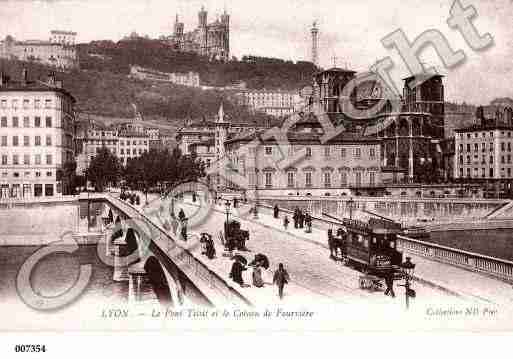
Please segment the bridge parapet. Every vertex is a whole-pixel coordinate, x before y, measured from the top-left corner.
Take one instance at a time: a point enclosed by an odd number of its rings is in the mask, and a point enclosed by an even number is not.
[[[513,283],[513,262],[476,253],[453,248],[411,238],[403,236],[398,236],[397,244],[399,250],[432,260],[442,263],[448,264],[472,271],[482,273],[498,279]],[[313,226],[322,230],[326,230],[340,225],[340,223],[329,219],[317,216],[312,216],[313,222]],[[272,214],[272,207],[264,204],[259,205],[263,213]],[[279,209],[291,216],[293,212],[287,209]]]
[[[137,210],[123,201],[108,194],[95,194],[90,196],[90,200],[106,202],[108,205],[124,215],[124,217],[143,222],[151,230],[151,238],[144,239],[150,241],[149,248],[158,259],[162,261],[164,266],[166,266],[166,260],[171,267],[176,266],[180,272],[192,282],[206,299],[214,306],[230,304],[240,305],[244,306],[251,305],[249,301],[226,281],[210,269],[190,251],[177,243],[177,240],[151,218]]]

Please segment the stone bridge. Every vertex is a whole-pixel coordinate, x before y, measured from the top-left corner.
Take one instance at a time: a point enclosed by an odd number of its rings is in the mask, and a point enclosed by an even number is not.
[[[208,268],[185,247],[185,243],[180,243],[162,227],[140,211],[119,199],[107,194],[90,194],[79,197],[81,233],[85,227],[89,227],[92,219],[104,235],[103,245],[99,245],[98,253],[106,263],[110,261],[114,268],[114,281],[129,281],[129,300],[136,302],[143,300],[143,294],[149,285],[161,304],[178,306],[188,303],[204,306],[216,306],[227,305],[248,306],[252,304],[226,281]]]

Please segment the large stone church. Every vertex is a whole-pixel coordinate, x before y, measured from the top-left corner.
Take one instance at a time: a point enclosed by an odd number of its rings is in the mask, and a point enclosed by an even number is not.
[[[184,32],[184,23],[179,21],[178,14],[176,17],[173,35],[164,38],[171,46],[178,50],[186,52],[193,52],[203,56],[207,56],[211,59],[215,59],[223,61],[228,61],[230,57],[230,17],[225,10],[222,15],[212,23],[208,23],[207,19],[208,15],[207,11],[202,7],[198,14],[198,26],[195,30],[188,32]]]

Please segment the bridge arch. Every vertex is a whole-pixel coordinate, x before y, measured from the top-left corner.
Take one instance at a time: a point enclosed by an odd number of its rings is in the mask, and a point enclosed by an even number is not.
[[[146,261],[144,265],[144,269],[146,273],[149,282],[160,304],[169,306],[174,304],[172,292],[168,280],[168,276],[166,276],[165,270],[158,259],[154,256],[150,256]]]

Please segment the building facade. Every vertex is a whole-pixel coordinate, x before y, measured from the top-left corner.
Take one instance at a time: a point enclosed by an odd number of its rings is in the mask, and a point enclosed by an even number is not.
[[[53,30],[49,40],[35,40],[17,41],[11,36],[7,36],[4,40],[0,42],[0,58],[11,59],[32,62],[36,62],[54,67],[60,69],[67,69],[78,68],[78,58],[75,46],[76,32],[59,31]]]
[[[238,92],[236,96],[238,104],[249,108],[254,111],[260,111],[275,117],[282,117],[290,115],[295,111],[300,111],[302,108],[304,103],[301,98],[298,91],[266,90],[247,90]]]
[[[193,87],[200,87],[200,77],[197,72],[179,73],[167,73],[145,68],[138,66],[132,65],[130,68],[130,72],[129,77],[140,80],[144,80],[162,82],[167,82],[179,85]]]
[[[215,59],[227,62],[230,58],[230,16],[226,11],[215,21],[211,23],[207,22],[208,12],[202,7],[198,14],[198,27],[194,30],[190,32],[184,32],[184,23],[180,22],[177,14],[174,26],[174,33],[170,36],[162,38],[164,41],[177,50],[185,52],[192,52],[203,56],[207,56],[211,59]]]
[[[66,164],[74,161],[74,143],[75,123],[74,106],[75,100],[71,94],[61,87],[60,83],[51,75],[45,84],[27,81],[27,72],[24,70],[21,82],[10,81],[4,74],[0,78],[0,198],[34,198],[58,196],[67,194],[68,188],[66,180],[63,176],[63,169]]]
[[[485,191],[485,196],[506,196],[510,197],[512,193],[513,175],[513,162],[512,158],[513,154],[512,150],[513,144],[513,126],[496,126],[476,125],[469,127],[455,130],[454,147],[455,145],[454,167],[454,178],[461,181],[480,183],[486,186]]]
[[[255,132],[249,135],[243,135],[226,141],[226,151],[233,170],[225,172],[228,188],[238,189],[237,184],[231,178],[236,175],[243,175],[247,180],[247,191],[258,191],[258,195],[328,196],[351,195],[376,195],[384,190],[381,172],[380,139],[361,136],[357,133],[343,132],[326,142],[320,141],[324,133],[318,121],[310,113],[288,132],[288,143],[280,143],[273,138],[264,140],[260,137],[261,133]],[[284,150],[286,154],[285,158],[294,158],[301,150],[306,156],[285,166],[280,164]]]

